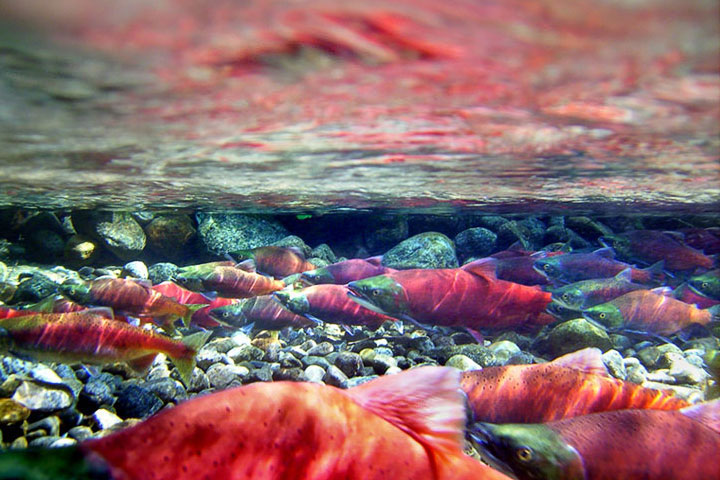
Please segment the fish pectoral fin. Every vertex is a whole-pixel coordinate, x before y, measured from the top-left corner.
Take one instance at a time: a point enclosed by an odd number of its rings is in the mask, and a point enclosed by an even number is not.
[[[247,259],[237,263],[235,266],[238,268],[247,272],[255,273],[257,272],[255,260],[253,259]]]
[[[314,323],[317,326],[322,326],[324,323],[324,321],[308,313],[306,313],[302,315],[302,316],[307,319]]]
[[[460,371],[445,367],[420,367],[393,375],[381,377],[343,392],[364,408],[389,422],[410,435],[435,453],[446,453],[452,456],[462,451],[463,439],[463,429],[466,419],[463,394],[460,389]]]
[[[135,372],[141,373],[145,373],[150,367],[158,354],[153,353],[148,355],[140,357],[126,362]]]
[[[425,325],[421,323],[407,314],[400,314],[398,317],[402,320],[410,323],[421,329],[426,330],[433,328],[429,325]]]

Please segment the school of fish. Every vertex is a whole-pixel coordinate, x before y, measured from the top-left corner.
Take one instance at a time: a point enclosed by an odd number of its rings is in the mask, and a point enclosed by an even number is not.
[[[190,400],[126,430],[61,449],[15,451],[0,454],[0,478],[158,479],[233,478],[354,478],[506,479],[508,475],[521,479],[670,478],[720,478],[720,466],[714,457],[720,445],[719,402],[693,406],[665,391],[648,389],[609,376],[599,350],[588,348],[542,364],[495,367],[463,372],[444,367],[420,367],[346,390],[310,383],[277,382],[247,385]],[[0,350],[50,361],[98,364],[121,361],[144,373],[159,353],[167,355],[184,383],[188,384],[197,353],[215,328],[269,330],[312,327],[326,323],[377,329],[387,322],[425,329],[448,327],[465,329],[477,340],[506,330],[535,332],[562,319],[582,317],[610,332],[631,332],[666,338],[690,329],[715,326],[720,312],[720,280],[715,258],[662,232],[643,230],[600,238],[603,247],[587,251],[530,251],[515,247],[455,268],[395,270],[382,265],[382,257],[347,260],[318,268],[295,250],[270,246],[232,253],[232,260],[180,267],[173,281],[156,285],[129,278],[102,277],[86,282],[69,281],[60,288],[62,294],[25,309],[0,307]],[[463,452],[465,434],[491,468]],[[44,463],[48,477],[33,476],[39,461]],[[200,332],[178,337],[178,328],[190,326]],[[692,467],[680,468],[680,458],[691,458]],[[644,458],[648,477],[636,463]],[[649,460],[649,451],[663,451]],[[692,447],[682,442],[692,437]]]

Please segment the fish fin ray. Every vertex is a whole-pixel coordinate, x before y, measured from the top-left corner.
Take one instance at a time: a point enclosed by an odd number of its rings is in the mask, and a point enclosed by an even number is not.
[[[671,287],[663,286],[664,287],[660,287],[652,289],[650,291],[655,294],[665,296],[671,296],[673,295],[673,291]]]
[[[715,431],[720,433],[720,399],[716,399],[714,400],[687,407],[680,410],[681,413],[701,423]]]
[[[208,306],[208,304],[188,304],[184,306],[186,306],[189,312],[184,316],[182,318],[183,323],[185,327],[190,326],[194,313]]]
[[[325,322],[319,318],[308,313],[304,313],[306,314],[300,315],[314,323],[317,326],[322,326]]]
[[[135,371],[144,374],[149,369],[156,357],[158,353],[153,353],[125,362]]]
[[[115,315],[113,309],[109,307],[93,307],[83,310],[77,313],[91,314],[101,316],[113,320],[115,319]]]
[[[592,253],[605,258],[610,259],[615,259],[615,251],[610,247],[604,247],[599,249],[598,249],[593,252]]]
[[[235,267],[248,272],[254,273],[257,273],[257,270],[255,260],[251,258],[242,261],[236,264]]]
[[[616,275],[614,276],[615,280],[630,282],[632,281],[632,268],[628,267],[620,272]]]
[[[438,452],[455,454],[462,449],[463,439],[462,432],[466,417],[463,397],[459,386],[460,372],[455,369],[444,367],[420,367],[398,374],[380,378],[345,391],[358,404],[404,431],[434,452]]]
[[[205,343],[211,334],[211,331],[201,331],[187,336],[182,339],[183,344],[193,351],[191,355],[180,357],[176,357],[170,356],[171,360],[175,366],[184,384],[188,387],[192,373],[196,363],[195,357],[197,352]]]
[[[582,371],[586,373],[590,373],[609,377],[610,375],[602,359],[602,353],[600,349],[596,348],[586,348],[562,356],[552,360],[552,364]]]
[[[496,272],[496,268],[497,262],[495,258],[487,257],[469,263],[464,265],[460,268],[476,276],[480,277],[489,281],[493,281],[497,279]]]

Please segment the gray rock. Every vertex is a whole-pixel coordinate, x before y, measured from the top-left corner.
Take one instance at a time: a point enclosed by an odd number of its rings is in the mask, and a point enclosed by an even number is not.
[[[434,350],[435,346],[431,339],[426,336],[422,336],[413,338],[410,344],[411,348],[415,349],[421,354],[427,354]]]
[[[81,442],[90,438],[94,435],[92,429],[86,426],[77,426],[68,430],[67,435],[71,438],[79,442]]]
[[[397,245],[383,255],[382,264],[388,267],[399,269],[426,268],[458,268],[458,263],[453,242],[445,235],[435,232],[427,232],[410,237]]]
[[[236,214],[225,214],[198,212],[196,216],[198,223],[198,235],[209,252],[220,255],[226,253],[268,245],[279,240],[288,235],[286,229],[276,221],[259,216]]]
[[[696,354],[686,350],[684,353],[686,361],[691,364],[699,368],[704,368],[705,363],[702,357],[703,353]]]
[[[64,384],[64,379],[59,376],[55,371],[48,367],[44,365],[39,365],[31,370],[29,373],[32,378],[36,380],[50,384]]]
[[[462,371],[477,370],[481,369],[482,367],[467,356],[460,354],[453,356],[449,358],[445,364],[445,366],[457,368],[457,369]]]
[[[77,440],[70,438],[59,438],[59,439],[53,442],[48,446],[51,448],[59,448],[72,446],[78,444]]]
[[[326,372],[323,368],[317,365],[309,365],[304,371],[305,378],[310,382],[317,383],[322,383]]]
[[[149,272],[147,267],[144,262],[140,261],[132,261],[124,265],[122,273],[126,276],[142,279],[149,279]]]
[[[626,377],[626,381],[638,384],[643,384],[647,377],[648,373],[644,366],[636,359],[632,358],[633,359],[625,359],[624,363],[627,373]],[[627,360],[635,360],[635,362],[630,362]]]
[[[249,375],[250,371],[247,367],[221,364],[211,366],[207,371],[207,376],[211,386],[215,388],[222,389],[227,388],[234,381],[241,383],[243,379]]]
[[[187,399],[187,395],[182,384],[176,380],[169,378],[163,378],[158,380],[149,381],[144,384],[146,388],[160,398],[165,403],[177,403],[180,401]]]
[[[274,342],[267,345],[264,352],[263,361],[271,363],[275,363],[279,362],[281,345],[276,342]]]
[[[59,436],[60,432],[60,419],[56,416],[50,416],[37,421],[32,423],[27,426],[26,432],[29,433],[38,430],[43,430],[47,435],[52,436]]]
[[[98,240],[110,251],[123,260],[130,260],[139,256],[145,246],[146,237],[142,228],[131,214],[122,212],[81,211],[83,212],[74,212],[72,216],[73,224],[80,234],[89,236]]]
[[[117,399],[114,406],[117,414],[123,418],[145,418],[155,413],[163,406],[163,402],[154,394],[146,388],[139,385],[129,384],[121,387],[117,392]]]
[[[268,364],[266,364],[261,367],[250,370],[250,374],[246,378],[246,383],[257,382],[268,382],[272,380],[273,372],[271,366]]]
[[[605,351],[611,348],[611,341],[606,331],[581,318],[564,322],[556,326],[547,334],[538,338],[535,342],[534,346],[540,354],[546,354],[552,356],[553,358],[588,347],[595,347]]]
[[[604,363],[611,375],[622,380],[625,380],[627,376],[627,372],[624,364],[622,355],[616,350],[609,350],[604,353],[602,357]]]
[[[396,366],[392,366],[386,370],[384,374],[385,375],[391,375],[395,374],[403,372],[402,371],[402,369],[400,367]]]
[[[329,366],[323,378],[323,380],[326,384],[340,388],[348,388],[349,380],[347,376],[338,368],[334,366]]]
[[[33,411],[48,412],[54,412],[68,408],[73,404],[74,400],[73,394],[69,388],[58,385],[53,385],[32,381],[23,381],[13,394],[12,399]]]
[[[174,264],[165,262],[163,263],[158,263],[151,265],[148,269],[148,277],[151,282],[155,285],[163,282],[172,280],[175,276],[178,270],[178,266]]]
[[[28,442],[26,438],[24,437],[17,437],[10,445],[10,449],[26,449],[28,446]]]
[[[318,365],[326,370],[330,367],[330,363],[323,357],[313,356],[308,355],[308,356],[301,358],[304,367],[312,365]]]
[[[306,381],[305,375],[303,369],[298,367],[288,368],[281,368],[273,371],[273,381],[293,381],[295,382]]]
[[[242,362],[263,360],[265,352],[261,349],[249,344],[244,344],[236,347],[227,352],[227,356],[237,364]]]
[[[203,348],[197,353],[196,358],[196,365],[203,370],[207,371],[209,367],[213,365],[222,363],[227,364],[231,362],[227,361],[233,359],[228,355],[224,355],[220,353],[213,349]]]
[[[313,256],[312,251],[313,249],[306,244],[300,237],[293,235],[289,235],[284,237],[277,241],[272,242],[272,245],[281,247],[298,249],[306,258]]]
[[[116,414],[105,409],[99,409],[92,414],[92,419],[97,426],[101,430],[105,430],[110,428],[122,422],[122,419],[116,415]]]
[[[311,252],[310,255],[311,258],[317,258],[321,259],[325,261],[329,264],[337,262],[337,257],[328,244],[323,243],[314,248]]]
[[[361,376],[352,378],[347,380],[347,386],[342,388],[352,388],[368,382],[377,378],[378,378],[378,375],[367,375],[365,376]]]
[[[375,371],[379,374],[384,374],[389,368],[393,367],[397,367],[397,363],[394,357],[390,355],[385,354],[381,353],[376,353],[371,363]]]
[[[153,366],[150,371],[146,377],[146,381],[150,382],[166,378],[170,378],[171,374],[170,370],[167,364],[163,362],[163,363]]]
[[[150,223],[146,225],[144,230],[146,234],[148,246],[150,250],[162,257],[173,260],[180,260],[191,245],[196,233],[192,220],[186,215],[161,215],[153,219]]]
[[[618,334],[610,334],[610,338],[614,349],[620,351],[624,351],[632,347],[632,341],[626,336]]]
[[[44,448],[48,448],[54,443],[59,440],[60,440],[60,436],[42,436],[31,440],[28,444],[29,447]]]
[[[359,374],[364,366],[363,361],[360,355],[352,352],[342,351],[337,356],[334,361],[334,364],[348,377],[353,377]]]
[[[48,277],[40,273],[36,273],[31,276],[23,280],[19,283],[15,292],[12,298],[13,302],[36,302],[46,298],[51,295],[57,294],[59,286]]]
[[[497,235],[490,230],[480,227],[475,227],[460,232],[454,239],[458,255],[462,258],[474,257],[485,257],[492,253],[496,248]]]
[[[308,350],[307,353],[309,355],[321,356],[325,356],[334,351],[334,348],[332,344],[328,342],[322,342],[316,345]]]
[[[685,384],[691,384],[695,385],[702,384],[709,378],[709,374],[703,369],[691,364],[684,358],[679,358],[672,362],[668,374],[673,377],[678,383]]]
[[[212,340],[203,347],[203,349],[210,349],[220,353],[226,353],[243,343],[236,342],[236,338],[231,338],[225,337],[223,338],[216,338]],[[245,342],[246,344],[250,342]]]
[[[447,346],[433,350],[430,356],[437,359],[440,363],[445,364],[452,356],[459,355],[464,355],[466,356],[482,367],[492,366],[496,365],[496,358],[492,351],[483,345],[475,344],[467,344],[469,345],[453,346]]]
[[[659,369],[661,370],[656,370],[648,373],[646,377],[646,381],[649,381],[657,383],[669,384],[673,384],[677,383],[674,377],[670,376],[667,369]]]
[[[196,366],[193,370],[189,384],[187,390],[189,392],[199,392],[206,389],[210,387],[210,383],[208,378],[204,371],[197,367]]]
[[[566,225],[571,228],[584,238],[593,241],[597,239],[598,237],[613,234],[612,230],[600,222],[585,216],[575,216],[573,217],[567,217],[565,220]]]
[[[297,358],[291,354],[287,352],[281,352],[279,356],[279,360],[281,368],[302,368],[302,362]]]
[[[95,377],[91,377],[85,385],[84,385],[79,397],[81,403],[89,406],[93,410],[94,410],[104,405],[111,406],[115,403],[115,399],[113,395],[115,391],[115,386],[104,382],[102,378]]]
[[[497,341],[488,346],[488,348],[495,356],[497,365],[505,365],[515,355],[521,352],[521,349],[513,342],[505,340]]]
[[[669,366],[669,362],[662,365],[660,363],[666,353],[675,353],[682,356],[682,350],[674,344],[667,343],[659,346],[651,346],[638,350],[637,356],[646,368],[651,369],[660,368],[663,366]]]
[[[391,246],[407,238],[409,230],[407,218],[403,216],[391,215],[382,216],[378,215],[373,217],[370,221],[363,234],[365,243],[369,251],[374,254],[386,250]]]
[[[647,381],[642,384],[643,387],[658,390],[670,390],[678,397],[687,401],[690,403],[699,403],[705,401],[705,396],[702,390],[695,388],[676,385],[667,385],[669,384]]]
[[[99,256],[101,249],[99,241],[86,236],[78,235],[72,235],[65,244],[63,254],[65,262],[70,265],[76,266],[85,266],[90,264]]]

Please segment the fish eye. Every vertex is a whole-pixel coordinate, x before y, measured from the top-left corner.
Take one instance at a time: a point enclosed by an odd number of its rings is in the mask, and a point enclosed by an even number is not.
[[[530,448],[526,447],[522,447],[517,450],[516,451],[516,458],[522,462],[528,462],[533,459],[532,458],[532,452]]]
[[[606,315],[604,312],[602,312],[598,314],[598,318],[603,319],[607,316]]]
[[[564,300],[568,300],[569,298],[569,294],[567,293],[563,293],[561,296],[562,299]]]
[[[381,295],[381,289],[377,288],[375,288],[371,290],[371,295],[373,296],[377,296]]]
[[[230,313],[226,311],[221,313],[223,318],[228,318],[230,317]]]
[[[702,282],[701,285],[700,285],[702,289],[707,289],[709,287],[709,283],[707,282]]]
[[[550,264],[543,264],[542,266],[543,270],[548,271],[550,271],[552,268]]]

